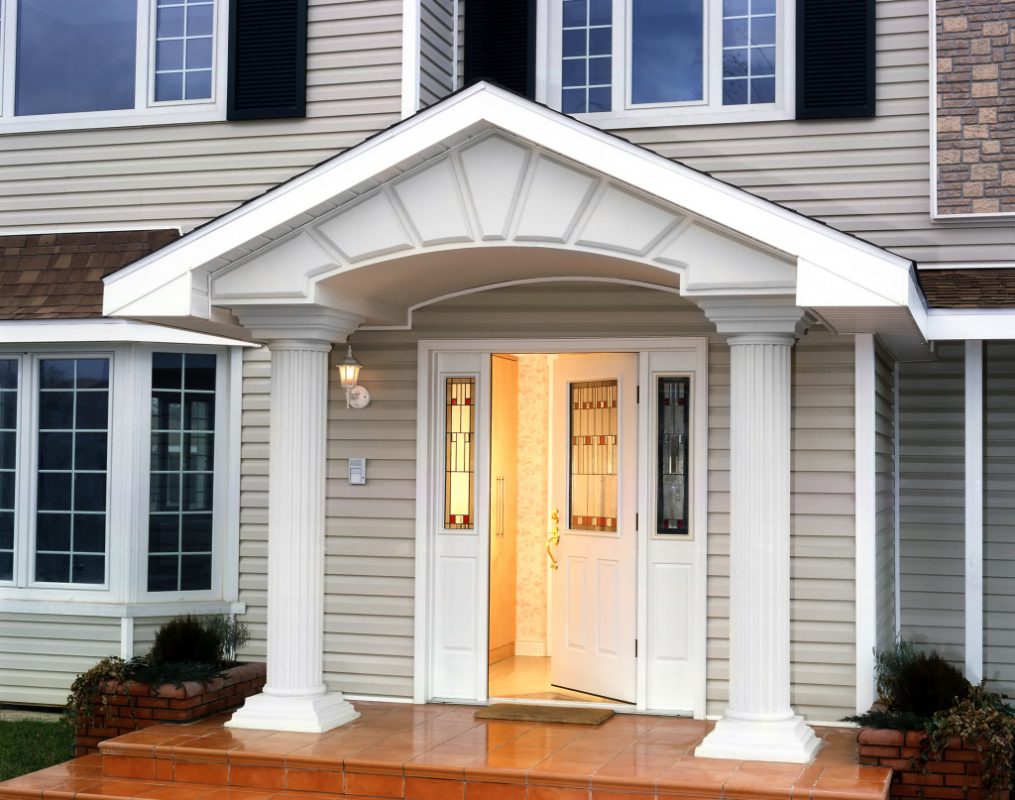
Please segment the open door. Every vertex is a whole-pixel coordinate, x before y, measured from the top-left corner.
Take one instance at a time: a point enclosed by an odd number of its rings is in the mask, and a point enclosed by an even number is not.
[[[550,601],[551,682],[557,686],[627,702],[636,701],[636,561],[637,397],[638,355],[631,353],[559,356],[554,362],[552,384],[550,492],[551,532],[546,550],[551,572]]]

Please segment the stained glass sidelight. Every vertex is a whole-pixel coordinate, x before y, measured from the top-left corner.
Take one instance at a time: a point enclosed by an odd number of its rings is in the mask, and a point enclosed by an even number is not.
[[[688,534],[688,478],[689,412],[690,381],[689,377],[664,377],[658,379],[658,456],[657,533],[674,534]]]
[[[444,528],[449,529],[474,529],[474,459],[473,438],[475,430],[475,377],[450,377],[446,379],[445,404],[445,489]]]
[[[617,474],[618,452],[618,384],[616,380],[608,380],[570,384],[570,529],[603,532],[617,532],[618,485]]]

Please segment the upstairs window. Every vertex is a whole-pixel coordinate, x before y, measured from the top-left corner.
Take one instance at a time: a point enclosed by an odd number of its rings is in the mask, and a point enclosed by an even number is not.
[[[689,123],[698,117],[721,119],[739,116],[776,118],[789,115],[789,48],[787,16],[789,12],[785,0],[546,0],[549,23],[545,32],[545,101],[567,114],[619,114],[644,120],[669,114]]]
[[[225,0],[96,0],[92,2],[61,0],[0,0],[2,19],[2,118],[9,123],[58,122],[60,127],[102,124],[102,120],[122,123],[124,118],[173,116],[175,120],[222,119],[225,107]]]

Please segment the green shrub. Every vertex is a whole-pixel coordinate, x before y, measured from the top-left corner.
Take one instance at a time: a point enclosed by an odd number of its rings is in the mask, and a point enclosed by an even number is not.
[[[924,717],[931,717],[936,713],[951,707],[968,696],[971,686],[961,672],[936,652],[928,653],[921,652],[910,662],[904,665],[895,688],[892,710]]]
[[[969,683],[960,671],[937,653],[918,651],[912,643],[900,639],[892,649],[876,653],[876,685],[881,704],[886,712],[928,719],[937,712],[948,708],[967,697],[971,688]]]
[[[152,665],[187,663],[198,663],[218,665],[222,663],[222,655],[223,643],[218,633],[208,627],[199,619],[190,615],[173,618],[158,629],[148,660]]]

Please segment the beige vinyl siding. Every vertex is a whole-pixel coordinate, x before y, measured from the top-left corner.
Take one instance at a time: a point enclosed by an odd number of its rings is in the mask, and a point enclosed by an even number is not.
[[[984,412],[984,675],[994,687],[1010,695],[1015,694],[1015,341],[985,342]]]
[[[4,157],[0,162],[0,231],[49,230],[55,227],[181,227],[185,232],[397,122],[400,116],[402,11],[401,0],[311,0],[309,12],[308,119],[169,125],[1,135]],[[876,119],[669,126],[618,130],[620,136],[924,263],[1009,261],[1015,245],[1015,227],[969,221],[937,225],[930,220],[929,45],[927,4],[915,0],[877,0],[877,76],[878,114]],[[427,104],[439,95],[453,61],[447,5],[438,14],[439,0],[426,0],[420,86]]]
[[[419,5],[420,11],[420,108],[427,107],[437,102],[455,89],[456,70],[458,54],[455,45],[455,35],[458,22],[454,0],[421,0]]]
[[[411,697],[412,687],[417,341],[422,338],[628,336],[706,335],[712,328],[698,309],[674,295],[618,286],[582,286],[572,284],[495,290],[437,304],[416,313],[412,331],[364,331],[353,336],[356,355],[365,364],[361,379],[372,393],[372,405],[361,411],[347,410],[334,373],[330,404],[326,558],[325,672],[330,687],[353,693]],[[852,340],[814,332],[800,341],[795,356],[793,467],[793,703],[813,719],[834,720],[853,710],[853,525]],[[241,531],[241,596],[254,637],[249,651],[263,654],[265,585],[269,363],[266,350],[245,355]],[[710,413],[708,637],[709,713],[721,712],[726,693],[728,529],[728,347],[714,335],[709,348]],[[349,487],[345,479],[349,455],[367,457],[369,481],[365,487]]]
[[[960,665],[964,658],[964,359],[962,343],[938,343],[936,361],[900,364],[900,535],[902,635],[926,647],[933,648]]]
[[[792,122],[788,121],[617,130],[620,136],[729,182],[920,262],[1011,261],[1015,241],[1015,228],[984,223],[935,224],[930,219],[929,43],[927,3],[916,0],[877,0],[877,118],[871,119]]]
[[[399,120],[401,81],[402,0],[310,0],[309,9],[307,119],[170,125],[22,134],[1,133],[3,157],[0,161],[0,230],[49,229],[59,225],[81,227],[195,227]]]
[[[0,613],[0,703],[64,706],[73,680],[77,675],[89,669],[103,657],[120,655],[120,618]]]
[[[876,560],[875,584],[877,629],[876,645],[879,650],[891,649],[896,634],[895,583],[895,400],[894,359],[884,348],[877,346],[875,353],[875,534]]]
[[[250,639],[238,655],[242,659],[264,659],[266,655],[266,602],[268,498],[267,491],[269,451],[270,354],[265,348],[249,348],[244,351],[242,374],[240,520],[239,574],[239,600],[246,604],[246,613],[239,618],[249,627]]]

